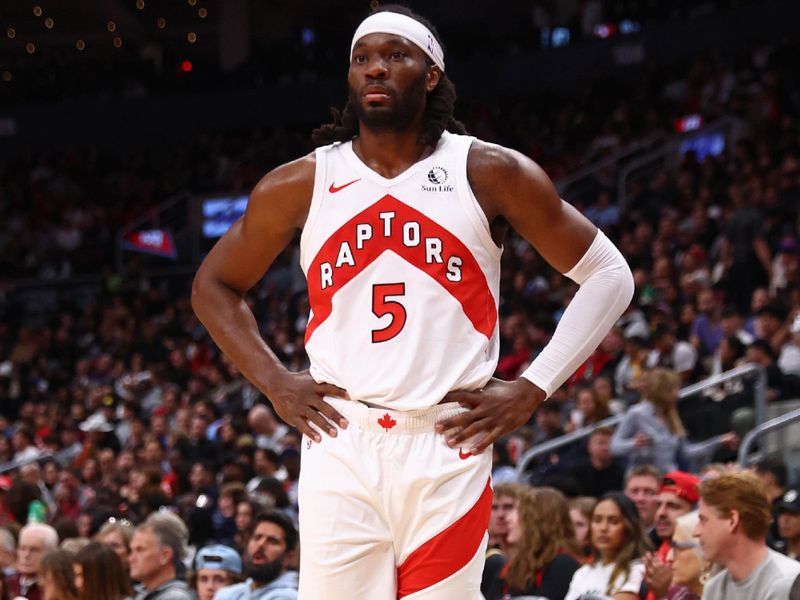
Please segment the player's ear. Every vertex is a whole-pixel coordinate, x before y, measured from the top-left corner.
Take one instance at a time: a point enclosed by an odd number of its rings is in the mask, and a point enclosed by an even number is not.
[[[428,70],[426,81],[426,91],[429,92],[433,91],[437,86],[442,76],[442,72],[437,65],[432,65]]]

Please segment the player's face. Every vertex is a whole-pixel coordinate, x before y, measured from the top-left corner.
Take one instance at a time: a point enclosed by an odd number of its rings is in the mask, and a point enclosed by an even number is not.
[[[416,46],[401,36],[374,32],[359,39],[353,50],[348,77],[350,103],[361,124],[375,131],[402,131],[408,129],[416,121],[421,119],[424,112],[427,92],[433,89],[438,81],[438,69],[429,68],[424,52]]]

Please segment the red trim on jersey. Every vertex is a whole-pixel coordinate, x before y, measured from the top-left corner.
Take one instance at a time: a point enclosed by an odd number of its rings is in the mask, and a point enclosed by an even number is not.
[[[467,565],[475,555],[487,530],[491,512],[492,496],[491,484],[488,482],[481,496],[472,508],[464,515],[446,529],[412,552],[398,569],[398,584],[397,599],[401,598],[427,588],[449,577]]]
[[[386,195],[338,228],[323,245],[312,261],[307,273],[310,306],[313,314],[306,328],[305,339],[307,343],[313,333],[331,314],[333,296],[386,251],[391,251],[429,275],[460,303],[465,314],[477,331],[491,339],[497,319],[497,308],[484,273],[466,245],[449,231],[422,213],[390,195]],[[403,243],[403,225],[411,220],[420,224],[420,240],[416,246],[408,247]],[[426,263],[426,238],[437,238],[441,240],[442,263],[434,262]],[[461,280],[455,283],[447,278],[448,259],[452,255],[461,259]],[[334,267],[343,241],[349,244],[355,266],[344,264],[338,268]],[[372,238],[364,241],[361,250],[356,247],[356,224],[368,224],[372,226]],[[321,266],[325,262],[333,267],[333,284],[322,289]],[[391,237],[385,237],[384,224],[378,213],[394,212]]]

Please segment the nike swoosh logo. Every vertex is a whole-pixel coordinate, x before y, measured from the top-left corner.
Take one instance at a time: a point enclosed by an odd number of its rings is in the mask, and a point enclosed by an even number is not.
[[[473,456],[472,454],[468,452],[466,453],[462,450],[464,449],[459,449],[459,458],[463,460],[467,459]]]
[[[361,180],[359,178],[337,187],[334,182],[330,184],[329,191],[331,193],[336,193],[351,185]]]

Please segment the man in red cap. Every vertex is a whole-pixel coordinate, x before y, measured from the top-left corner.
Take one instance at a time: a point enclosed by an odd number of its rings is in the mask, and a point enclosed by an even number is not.
[[[668,590],[672,576],[671,566],[667,562],[667,556],[671,547],[671,539],[674,531],[677,518],[692,511],[695,507],[699,499],[698,486],[699,478],[690,473],[679,471],[673,471],[666,474],[662,481],[655,518],[655,529],[662,542],[656,553],[650,553],[645,558],[645,581],[649,589],[647,600],[659,600],[667,597]]]

